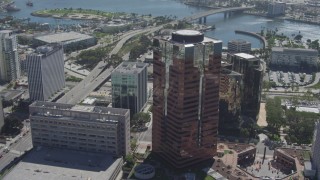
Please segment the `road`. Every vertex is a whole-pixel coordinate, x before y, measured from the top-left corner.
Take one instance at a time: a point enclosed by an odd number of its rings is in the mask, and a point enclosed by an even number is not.
[[[4,148],[1,149],[0,153],[2,156],[0,159],[0,168],[1,170],[5,167],[17,157],[21,156],[25,151],[30,149],[33,147],[32,144],[31,132],[29,131],[30,127],[30,124],[28,123],[24,123],[25,125],[23,130],[22,131],[21,136],[20,134],[16,136],[16,137],[9,141],[7,141],[7,145],[6,145],[9,149],[10,151],[7,153],[3,152]]]
[[[107,79],[110,78],[113,67],[110,67],[104,71],[104,67],[109,63],[106,61],[102,61],[98,63],[98,64],[90,73],[90,74],[77,85],[57,101],[58,103],[62,103],[75,104],[79,102],[88,95],[95,89],[103,82]],[[112,50],[109,54],[109,58],[114,54],[118,53],[119,51],[125,43],[127,41],[131,38],[139,34],[150,32],[154,32],[162,28],[162,26],[158,26],[160,27],[153,27],[140,30],[137,30],[129,32],[125,34],[120,37],[121,39]]]

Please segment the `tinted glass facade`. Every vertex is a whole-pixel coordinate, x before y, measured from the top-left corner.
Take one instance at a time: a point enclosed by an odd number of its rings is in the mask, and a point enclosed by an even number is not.
[[[222,42],[204,37],[201,42],[194,42],[190,36],[195,36],[194,41],[200,40],[199,35],[196,31],[190,31],[182,30],[177,34],[181,36],[185,35],[189,38],[177,38],[175,42],[169,38],[154,38],[154,69],[153,102],[153,132],[152,136],[153,146],[153,151],[161,156],[175,168],[182,168],[190,166],[205,160],[211,159],[216,154],[217,144],[217,133],[219,117],[219,78],[221,62],[221,54]],[[180,39],[188,39],[188,42],[192,41],[192,43],[178,42]]]

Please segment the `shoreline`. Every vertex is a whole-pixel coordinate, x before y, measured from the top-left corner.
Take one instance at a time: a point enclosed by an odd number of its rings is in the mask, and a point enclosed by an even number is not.
[[[235,30],[235,33],[237,33],[246,35],[254,37],[258,39],[263,42],[264,45],[264,49],[268,47],[268,43],[266,39],[262,36],[254,32],[245,31],[239,30]]]

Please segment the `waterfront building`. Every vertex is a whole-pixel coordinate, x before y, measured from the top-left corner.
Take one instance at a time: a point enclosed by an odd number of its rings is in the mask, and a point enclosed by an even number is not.
[[[96,38],[89,35],[71,31],[72,32],[64,32],[51,34],[35,37],[35,45],[39,46],[49,44],[55,43],[59,43],[63,45],[63,49],[66,51],[84,49],[93,46],[97,44],[97,42]]]
[[[219,88],[222,46],[222,41],[204,37],[204,34],[193,30],[180,30],[172,33],[172,37],[166,36],[158,37],[154,38],[153,44],[154,48],[154,69],[153,74],[154,78],[153,85],[153,106],[152,147],[154,152],[163,158],[175,168],[182,168],[191,166],[205,160],[211,160],[217,151],[217,136],[219,117]]]
[[[4,114],[2,102],[2,97],[0,97],[0,128],[1,130],[4,124]]]
[[[123,62],[111,73],[112,93],[112,107],[117,108],[121,108],[130,109],[131,117],[132,115],[141,111],[147,101],[147,64],[143,63],[135,62]]]
[[[312,154],[312,167],[315,171],[316,169],[317,178],[315,179],[320,179],[320,121],[319,121],[315,123],[314,133],[312,145],[312,150],[311,148]]]
[[[16,35],[13,34],[13,31],[9,30],[1,30],[0,33],[0,81],[7,81],[7,82],[16,80],[16,79],[20,78],[20,66],[17,49]]]
[[[267,14],[269,17],[273,17],[285,15],[286,3],[282,2],[273,2],[269,4],[268,5],[268,10]]]
[[[272,68],[276,68],[293,71],[317,71],[318,67],[318,51],[316,50],[311,49],[291,48],[273,47],[272,50],[270,63],[270,67]]]
[[[238,40],[232,40],[228,42],[228,52],[231,53],[245,53],[249,54],[251,51],[251,43],[247,41],[240,39],[236,39]]]
[[[40,100],[41,101],[46,101],[65,86],[64,65],[64,60],[63,49],[61,45],[56,44],[54,45],[50,45],[38,47],[35,53],[30,53],[27,57],[28,83],[29,87],[30,101]]]
[[[29,105],[31,131],[33,146],[46,146],[67,149],[71,149],[83,151],[108,153],[118,156],[124,156],[128,154],[130,150],[130,113],[128,109],[111,108],[95,106],[86,106],[37,101]]]
[[[241,110],[243,115],[253,118],[255,120],[257,120],[260,108],[261,92],[262,81],[263,75],[263,68],[260,60],[256,57],[249,54],[243,53],[238,53],[230,56],[230,61],[232,65],[232,70],[241,74],[243,79],[243,90],[241,100]]]

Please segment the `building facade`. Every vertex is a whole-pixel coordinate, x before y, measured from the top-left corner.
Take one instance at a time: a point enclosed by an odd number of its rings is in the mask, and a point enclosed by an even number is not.
[[[317,71],[318,67],[318,52],[317,50],[309,49],[293,48],[289,48],[273,47],[272,50],[270,63],[270,67],[273,68],[277,68],[295,71]]]
[[[239,53],[229,56],[234,71],[242,74],[243,84],[243,90],[241,100],[241,110],[243,115],[253,118],[255,120],[257,120],[260,108],[261,93],[263,73],[263,68],[261,63],[259,59],[254,56],[244,53]]]
[[[232,40],[228,42],[228,52],[231,53],[248,53],[248,55],[251,51],[251,43],[247,41],[240,39],[236,39],[238,40]]]
[[[124,156],[128,154],[130,150],[130,114],[128,109],[121,109],[93,106],[85,106],[37,101],[29,106],[32,137],[33,146],[45,146],[70,149],[83,151],[109,153],[119,156]]]
[[[273,2],[269,4],[268,5],[268,10],[267,14],[269,17],[273,17],[285,15],[286,3],[282,2]]]
[[[37,100],[42,101],[46,101],[65,86],[64,63],[63,49],[61,45],[55,44],[57,45],[44,46],[38,47],[35,53],[27,55],[28,82],[29,87],[30,101],[34,101]]]
[[[239,118],[241,114],[242,93],[243,89],[243,83],[242,74],[224,68],[221,70],[220,81],[220,86],[219,95],[220,99],[219,106],[219,132],[230,129],[235,129],[239,127],[240,120]]]
[[[312,167],[315,171],[316,169],[316,174],[317,178],[315,179],[320,179],[320,121],[319,121],[315,123],[314,136],[313,135],[312,150],[311,148],[312,154]]]
[[[205,160],[210,160],[216,154],[217,148],[217,136],[219,117],[219,87],[222,45],[222,41],[204,37],[204,34],[197,31],[189,30],[180,30],[172,33],[172,37],[158,37],[153,40],[154,52],[154,69],[153,74],[154,78],[153,85],[153,117],[152,146],[154,152],[158,154],[175,168],[182,168],[190,166]]]
[[[20,65],[18,56],[17,47],[16,37],[11,30],[3,30],[1,31],[0,32],[0,81],[7,81],[7,82],[16,80],[16,79],[20,78]]]
[[[121,108],[130,109],[131,118],[134,113],[139,113],[147,101],[147,64],[143,63],[135,62],[123,62],[113,71],[111,75],[112,91],[112,107],[117,108]]]
[[[0,96],[0,130],[1,130],[4,124],[4,113],[3,108],[2,99]]]

